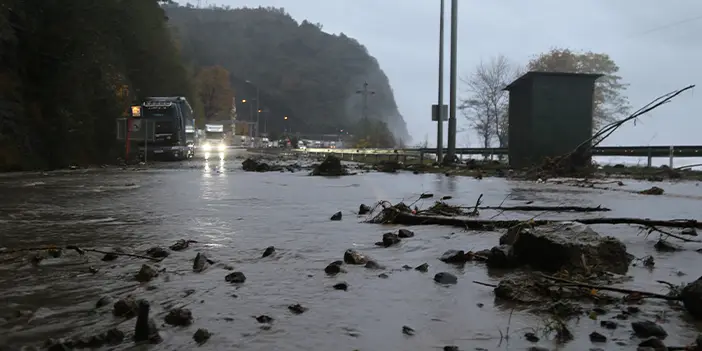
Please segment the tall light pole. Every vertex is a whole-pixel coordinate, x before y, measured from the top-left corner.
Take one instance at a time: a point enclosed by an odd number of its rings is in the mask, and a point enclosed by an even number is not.
[[[457,102],[456,98],[457,80],[457,24],[458,0],[452,0],[451,9],[451,46],[450,69],[450,99],[449,103],[450,115],[448,123],[448,144],[447,157],[449,158],[449,162],[453,162],[455,158],[456,136],[456,106]]]
[[[437,102],[438,110],[437,133],[437,162],[441,163],[443,159],[443,100],[444,78],[444,30],[445,24],[444,17],[445,0],[440,0],[440,15],[439,46],[438,87],[438,104]]]
[[[258,140],[259,136],[259,131],[260,123],[259,125],[260,105],[260,90],[257,84],[255,84],[251,81],[250,80],[246,80],[246,84],[247,83],[255,87],[256,89],[256,132],[255,136]]]

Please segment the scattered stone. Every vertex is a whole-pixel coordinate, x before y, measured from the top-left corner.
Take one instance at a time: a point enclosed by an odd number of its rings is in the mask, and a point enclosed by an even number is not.
[[[268,246],[264,251],[262,255],[262,259],[263,258],[270,256],[275,253],[275,250],[274,246]]]
[[[146,254],[151,257],[156,258],[165,258],[169,256],[170,252],[164,248],[160,247],[152,247],[146,251]]]
[[[101,260],[105,262],[113,261],[117,259],[119,257],[116,253],[112,252],[108,252],[103,256]]]
[[[124,331],[123,333],[120,329],[112,328],[108,330],[103,334],[102,335],[102,339],[109,345],[116,345],[120,343],[124,340],[125,336]]]
[[[292,313],[297,314],[301,314],[307,311],[309,309],[305,307],[304,307],[299,304],[296,304],[288,306],[288,308]]]
[[[272,317],[265,315],[262,315],[253,317],[260,323],[264,324],[268,324],[272,323],[274,319]]]
[[[138,310],[138,306],[136,300],[132,296],[128,296],[120,299],[114,303],[113,308],[113,315],[120,317],[130,318],[136,316]]]
[[[363,204],[362,203],[359,207],[358,215],[365,215],[371,212],[371,210],[372,210],[370,206]]]
[[[695,228],[684,228],[681,232],[680,234],[683,235],[693,236],[697,236],[698,234]]]
[[[459,346],[452,345],[448,345],[443,347],[443,351],[459,351],[461,350],[457,347]]]
[[[197,344],[201,345],[205,343],[210,338],[212,334],[206,329],[202,328],[200,328],[193,334],[193,339]]]
[[[662,239],[659,239],[654,246],[654,247],[657,251],[666,252],[673,252],[682,250],[682,247],[679,246]]]
[[[135,279],[140,282],[147,282],[154,278],[158,276],[158,272],[152,267],[146,264],[143,264],[140,269],[138,273],[136,274]]]
[[[469,261],[469,256],[462,250],[448,250],[438,259],[443,262],[448,263],[452,263],[461,264]]]
[[[615,315],[615,319],[622,320],[627,320],[629,318],[628,314],[622,313]]]
[[[341,162],[339,158],[333,155],[328,155],[325,159],[321,164],[315,166],[310,175],[317,176],[339,176],[348,175],[349,173],[345,166]]]
[[[386,248],[399,243],[401,241],[397,234],[391,233],[384,233],[382,237],[382,241],[375,243],[376,246],[386,247]]]
[[[604,328],[613,330],[617,328],[618,326],[617,322],[613,321],[608,321],[602,320],[604,321],[600,321],[600,326]]]
[[[167,315],[165,316],[164,320],[167,324],[175,326],[188,326],[192,324],[193,320],[192,314],[190,310],[185,308],[176,308],[169,311]]]
[[[644,267],[651,268],[653,268],[655,265],[655,258],[654,260],[653,256],[649,255],[643,259],[643,263]]]
[[[341,261],[334,261],[325,267],[324,271],[329,275],[334,275],[340,273],[345,271],[340,266],[344,263]]]
[[[345,251],[343,259],[344,263],[356,265],[363,265],[367,263],[368,259],[366,256],[357,251],[353,249],[349,249]]]
[[[539,337],[534,334],[536,333],[530,332],[526,332],[524,336],[527,341],[532,342],[534,343],[539,341],[540,339]]]
[[[348,284],[345,282],[341,282],[334,285],[333,286],[334,289],[339,290],[347,291],[348,287]]]
[[[96,303],[96,308],[100,308],[105,306],[111,303],[113,299],[112,298],[111,296],[107,295],[106,296],[102,296]]]
[[[239,284],[243,283],[246,281],[246,277],[243,272],[237,271],[238,272],[233,272],[225,276],[225,281],[232,283]]]
[[[400,238],[407,238],[414,237],[414,232],[407,229],[400,229],[398,232],[397,236]]]
[[[533,228],[519,226],[509,230],[500,239],[500,245],[512,245],[517,262],[522,265],[529,265],[534,268],[547,271],[557,271],[561,269],[565,269],[570,272],[589,272],[594,268],[619,274],[625,274],[632,259],[626,251],[626,246],[620,241],[611,237],[603,237],[586,225],[574,222],[559,222]]]
[[[262,162],[255,160],[251,158],[248,158],[242,162],[242,167],[244,171],[249,172],[267,172],[273,170],[267,163]]]
[[[141,342],[148,341],[156,343],[161,341],[157,327],[153,320],[149,318],[150,304],[144,300],[138,300],[138,315],[135,327],[134,342]]]
[[[440,284],[456,284],[457,282],[457,277],[454,275],[450,273],[446,272],[439,272],[441,273],[437,273],[434,277],[434,281]]]
[[[365,268],[372,269],[382,269],[386,268],[373,260],[368,260],[366,264],[365,263]]]
[[[636,306],[627,306],[626,310],[629,314],[633,314],[638,313],[640,312],[640,308]]]
[[[169,247],[171,250],[176,251],[181,251],[186,249],[189,247],[190,241],[182,239],[181,239]]]
[[[641,347],[647,347],[652,348],[657,351],[667,351],[667,348],[665,344],[658,338],[654,336],[651,336],[642,341],[638,346]]]
[[[518,266],[518,261],[513,248],[511,245],[500,245],[492,248],[488,257],[486,263],[489,268],[510,268]]]
[[[330,220],[333,221],[340,221],[342,218],[342,212],[340,211],[338,211],[330,217]]]
[[[408,326],[403,326],[402,329],[403,334],[411,336],[415,334],[415,330],[412,328]]]
[[[644,338],[653,336],[661,338],[665,338],[667,336],[667,332],[660,326],[656,322],[645,320],[647,321],[642,321],[632,322],[632,328],[635,334],[640,337]]]
[[[204,253],[197,253],[197,254],[193,262],[193,271],[197,273],[203,272],[204,270],[208,268],[210,262],[211,262]]]
[[[413,268],[411,266],[407,265],[403,265],[402,268],[406,270],[412,270]]]
[[[682,290],[680,295],[684,306],[689,313],[697,320],[702,320],[702,276],[696,280],[686,285]]]
[[[589,334],[589,337],[592,343],[604,343],[607,341],[607,337],[595,331],[594,331]]]
[[[645,190],[639,191],[639,194],[648,195],[661,195],[664,193],[664,189],[654,186],[650,188]]]
[[[428,263],[424,263],[414,268],[416,270],[422,272],[427,272],[429,267]]]
[[[382,273],[377,276],[380,278],[385,279],[389,278],[388,274],[384,273]]]

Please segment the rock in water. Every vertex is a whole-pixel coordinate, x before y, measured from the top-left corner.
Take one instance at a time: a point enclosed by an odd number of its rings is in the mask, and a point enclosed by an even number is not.
[[[247,158],[246,160],[242,162],[242,167],[244,171],[251,172],[266,172],[272,169],[271,168],[267,163],[257,161],[250,158]]]
[[[511,245],[517,263],[531,266],[537,269],[548,271],[557,271],[564,268],[571,272],[577,271],[586,272],[594,269],[607,271],[619,274],[625,274],[632,259],[631,255],[626,252],[626,246],[620,241],[611,237],[603,237],[586,225],[574,222],[558,222],[533,228],[527,227],[516,227],[510,230],[500,238],[500,245]]]
[[[368,258],[364,255],[357,251],[352,249],[349,249],[345,251],[344,256],[344,262],[348,264],[359,265],[364,265],[368,262]]]
[[[225,281],[236,284],[240,284],[245,282],[246,281],[246,277],[243,272],[233,272],[225,276]]]
[[[189,247],[190,241],[182,239],[181,239],[169,247],[171,250],[176,251],[181,251],[186,249]]]
[[[665,338],[668,334],[662,327],[656,323],[652,321],[644,320],[646,321],[642,321],[632,322],[631,326],[634,332],[637,336],[645,338],[652,337]]]
[[[343,263],[343,261],[334,261],[324,268],[326,274],[333,275],[344,272],[344,270],[340,267]]]
[[[411,231],[407,229],[399,229],[398,233],[397,234],[399,238],[409,238],[414,236],[414,232]]]
[[[188,326],[192,324],[193,320],[192,314],[190,310],[185,308],[176,308],[171,310],[170,310],[164,319],[167,324],[175,326]]]
[[[143,264],[139,272],[136,274],[135,279],[140,282],[147,282],[154,278],[154,277],[158,276],[158,272],[152,267],[146,264]]]
[[[268,246],[264,251],[262,255],[262,258],[268,257],[269,256],[276,252],[274,246]]]
[[[698,320],[702,320],[702,276],[696,280],[688,284],[682,289],[681,294],[682,301],[686,309],[694,318]]]
[[[454,275],[450,273],[446,272],[440,272],[435,275],[434,280],[436,283],[443,284],[456,284],[457,282],[457,277]]]
[[[138,300],[138,314],[136,323],[135,327],[134,342],[152,341],[156,341],[161,338],[158,335],[158,330],[154,322],[149,318],[150,306],[148,302],[144,300]]]
[[[330,220],[335,221],[340,221],[342,218],[342,212],[340,211],[338,212],[337,212],[331,216]]]
[[[146,251],[147,255],[152,257],[155,258],[163,258],[168,257],[170,253],[165,248],[159,247],[152,247]]]
[[[399,243],[401,241],[398,235],[393,233],[384,233],[382,237],[382,241],[376,243],[377,246],[386,247],[386,248]]]
[[[340,159],[333,155],[328,155],[322,163],[316,166],[311,173],[311,175],[316,176],[340,176],[349,174],[346,168],[342,163]]]
[[[362,203],[359,207],[358,215],[363,215],[367,214],[371,212],[371,207],[367,205],[363,204]]]
[[[197,254],[193,262],[193,271],[198,273],[203,271],[208,267],[209,263],[209,261],[206,255],[202,253],[197,253]]]
[[[204,344],[211,336],[211,334],[207,329],[201,328],[195,332],[193,336],[193,340],[200,345]]]

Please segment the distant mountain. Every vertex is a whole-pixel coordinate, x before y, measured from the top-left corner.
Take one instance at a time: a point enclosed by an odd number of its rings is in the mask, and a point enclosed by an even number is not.
[[[221,65],[231,72],[233,88],[238,99],[254,99],[257,90],[247,80],[260,87],[261,103],[270,114],[267,121],[269,130],[279,130],[287,122],[293,129],[319,133],[334,133],[341,129],[350,128],[363,116],[362,96],[356,92],[362,89],[364,82],[368,82],[368,89],[375,93],[368,96],[367,111],[369,118],[384,121],[397,139],[409,140],[406,124],[399,112],[388,79],[377,62],[359,42],[343,34],[334,35],[323,32],[321,25],[303,21],[299,23],[281,8],[195,8],[191,6],[166,5],[166,11],[170,25],[174,27],[175,38],[187,63],[194,67]],[[246,115],[247,109],[239,105],[239,113]],[[284,123],[283,116],[291,116]]]

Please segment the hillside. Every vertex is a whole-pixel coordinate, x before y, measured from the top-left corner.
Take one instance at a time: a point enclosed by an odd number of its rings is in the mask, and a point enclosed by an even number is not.
[[[166,11],[185,60],[192,68],[221,65],[231,73],[232,85],[238,100],[255,98],[256,88],[246,80],[259,86],[262,104],[268,111],[268,130],[283,130],[285,122],[294,130],[318,133],[332,133],[354,126],[363,117],[362,97],[357,92],[366,80],[374,94],[368,98],[368,117],[386,122],[396,138],[408,140],[406,125],[399,112],[387,77],[363,45],[343,34],[333,35],[323,32],[321,26],[304,21],[298,23],[281,8],[216,8],[200,9],[189,6],[168,5]],[[237,110],[246,117],[248,107],[239,105]],[[283,116],[290,116],[288,121],[283,121]]]

